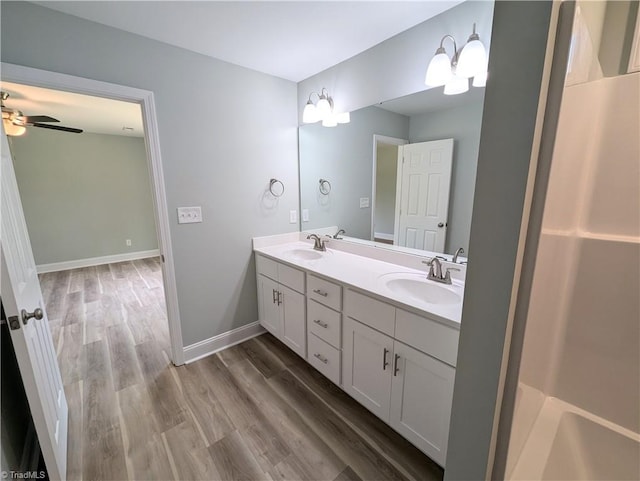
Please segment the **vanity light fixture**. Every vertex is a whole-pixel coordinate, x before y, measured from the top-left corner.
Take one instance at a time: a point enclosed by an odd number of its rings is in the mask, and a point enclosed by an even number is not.
[[[487,69],[487,57],[485,48],[476,32],[476,26],[474,22],[473,31],[466,44],[461,50],[457,50],[457,45],[454,37],[447,34],[441,40],[440,45],[428,66],[425,79],[425,85],[432,87],[445,86],[443,94],[452,95],[463,93],[469,91],[469,78],[473,77],[472,85],[477,88],[486,85]],[[444,42],[447,38],[453,42],[454,53],[451,59],[444,48]]]
[[[321,93],[313,92],[311,93],[303,111],[303,123],[314,123],[322,120],[322,126],[329,127],[334,127],[338,124],[346,123],[350,123],[350,116],[349,112],[339,113],[335,112],[333,100],[326,88],[322,88]],[[315,104],[312,98],[315,94],[318,98]]]

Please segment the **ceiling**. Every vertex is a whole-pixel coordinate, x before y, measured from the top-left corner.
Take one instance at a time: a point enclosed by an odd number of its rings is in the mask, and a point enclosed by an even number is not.
[[[462,2],[461,0],[401,1],[248,1],[224,1],[47,1],[33,2],[42,6],[133,33],[295,82],[301,81],[358,54]]]
[[[2,81],[2,90],[7,92],[11,95],[5,102],[6,106],[20,111],[25,115],[49,115],[61,121],[58,125],[80,128],[87,132],[115,135],[138,137],[144,137],[141,109],[138,104],[96,97],[17,84]],[[62,133],[67,136],[75,134]],[[125,127],[133,129],[125,131]]]

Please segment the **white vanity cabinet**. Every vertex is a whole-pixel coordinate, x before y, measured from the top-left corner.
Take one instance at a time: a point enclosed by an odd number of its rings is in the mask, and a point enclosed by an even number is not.
[[[396,329],[399,324],[403,339],[412,343],[411,322],[421,322],[421,327],[413,333],[419,348],[423,348],[423,342],[419,337],[425,326],[436,325],[430,332],[436,331],[441,327],[457,337],[457,331],[438,324],[431,320],[416,315],[348,289],[345,295],[345,315],[343,333],[343,389],[353,397],[409,440],[441,465],[445,464],[455,368],[439,359],[397,340]],[[439,343],[437,338],[429,341]]]
[[[256,264],[258,291],[259,320],[261,325],[284,343],[300,356],[306,359],[306,341],[305,278],[304,272],[256,254]]]

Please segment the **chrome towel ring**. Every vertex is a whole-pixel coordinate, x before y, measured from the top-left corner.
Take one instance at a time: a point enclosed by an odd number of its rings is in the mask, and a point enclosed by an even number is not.
[[[319,179],[319,189],[320,193],[324,195],[328,195],[331,191],[331,184],[328,180],[324,179]]]
[[[275,197],[279,197],[283,195],[284,191],[285,190],[284,185],[280,180],[273,178],[271,180],[270,178],[269,190],[271,194]]]

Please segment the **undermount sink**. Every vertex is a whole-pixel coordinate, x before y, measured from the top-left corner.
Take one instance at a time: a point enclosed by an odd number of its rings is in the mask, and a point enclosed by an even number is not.
[[[283,252],[284,255],[291,258],[295,260],[303,261],[316,260],[322,258],[323,254],[321,252],[310,249],[296,248]]]
[[[380,277],[385,287],[394,294],[408,297],[417,301],[433,304],[448,305],[461,303],[462,297],[459,293],[455,292],[454,288],[438,284],[433,281],[427,280],[425,275],[395,273],[382,276]]]

